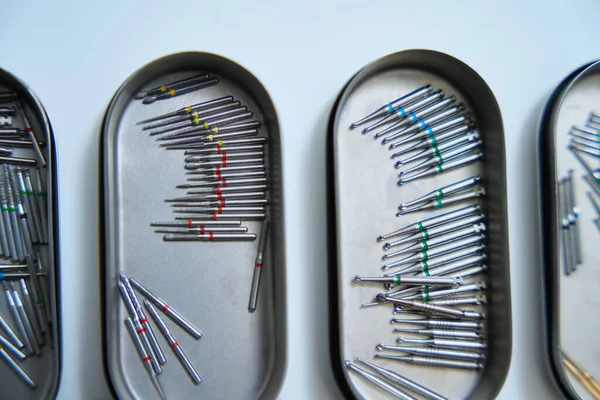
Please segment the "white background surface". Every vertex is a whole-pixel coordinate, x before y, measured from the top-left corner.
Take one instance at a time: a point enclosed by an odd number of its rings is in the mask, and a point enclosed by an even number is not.
[[[176,6],[164,1],[32,2],[23,0],[2,2],[0,65],[26,81],[40,97],[51,119],[58,141],[62,269],[63,369],[59,399],[108,399],[102,368],[99,292],[99,218],[98,195],[99,129],[105,107],[122,80],[140,66],[162,55],[183,50],[211,51],[230,58],[252,71],[264,84],[275,102],[283,129],[288,263],[288,313],[289,351],[287,376],[280,398],[285,399],[324,399],[341,397],[332,379],[328,357],[325,206],[325,141],[327,116],[337,91],[354,72],[372,59],[403,49],[424,48],[442,51],[457,57],[478,71],[495,93],[504,115],[507,149],[513,314],[513,353],[511,369],[500,399],[558,398],[543,363],[541,273],[538,251],[535,142],[537,121],[550,91],[572,70],[600,56],[598,48],[600,5],[599,1],[554,1],[450,2],[364,1],[244,2],[240,1],[184,2]]]

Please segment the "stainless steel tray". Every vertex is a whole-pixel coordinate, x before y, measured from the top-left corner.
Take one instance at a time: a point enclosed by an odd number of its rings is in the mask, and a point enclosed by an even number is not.
[[[376,242],[376,237],[432,215],[424,212],[395,217],[398,205],[436,188],[479,172],[483,174],[489,194],[479,202],[487,215],[488,228],[487,293],[488,301],[486,309],[488,352],[484,369],[478,373],[421,367],[378,359],[378,364],[408,377],[449,398],[491,399],[498,393],[508,372],[512,345],[506,183],[503,125],[499,108],[490,89],[476,72],[455,58],[434,51],[412,50],[392,54],[372,62],[361,69],[344,85],[330,114],[328,138],[328,196],[329,218],[331,358],[338,383],[348,398],[389,398],[388,394],[346,370],[343,363],[356,357],[371,360],[377,343],[393,343],[395,338],[389,321],[392,316],[390,305],[360,309],[360,305],[371,301],[382,287],[351,284],[355,275],[374,276],[381,275],[381,243]],[[400,188],[396,186],[396,172],[390,159],[388,149],[369,135],[362,135],[359,129],[349,130],[349,124],[390,100],[419,88],[427,83],[455,96],[472,110],[482,137],[485,155],[483,161],[436,177],[417,181]]]
[[[42,263],[47,270],[48,291],[53,324],[51,335],[46,334],[45,339],[46,344],[42,348],[42,355],[29,357],[24,361],[18,363],[21,367],[37,385],[36,389],[32,390],[19,379],[3,360],[0,360],[0,386],[2,390],[1,397],[16,399],[49,399],[54,398],[57,392],[61,373],[61,336],[60,332],[61,318],[59,306],[60,302],[58,213],[57,196],[57,166],[54,136],[50,122],[41,102],[26,84],[8,71],[0,69],[0,91],[9,90],[16,92],[23,103],[25,111],[37,140],[45,143],[42,150],[47,163],[46,168],[41,168],[40,173],[41,178],[45,180],[46,184],[48,243],[37,245]],[[0,311],[11,327],[16,330],[3,291],[0,301]],[[14,155],[23,157],[34,158],[34,154],[32,148],[14,148]],[[15,118],[14,127],[24,128],[21,118]]]
[[[286,368],[286,321],[284,223],[281,147],[281,134],[274,106],[266,90],[256,78],[244,68],[225,58],[208,53],[189,52],[170,55],[151,62],[132,74],[117,91],[108,108],[102,129],[103,163],[102,179],[104,231],[104,328],[106,365],[114,390],[119,398],[158,398],[123,324],[126,314],[117,289],[117,273],[122,271],[133,277],[173,306],[205,334],[198,342],[167,320],[177,338],[203,379],[199,386],[194,386],[170,351],[165,351],[168,361],[159,379],[168,398],[252,399],[276,397],[282,384]],[[259,135],[267,137],[270,230],[257,312],[250,314],[247,308],[257,246],[257,242],[191,243],[166,243],[150,226],[150,222],[174,220],[171,207],[162,200],[184,195],[175,186],[185,182],[183,151],[163,149],[136,125],[137,121],[189,105],[231,94],[250,109],[262,124]],[[211,72],[221,80],[217,85],[195,92],[147,105],[131,97],[144,87],[152,87],[200,72]],[[252,221],[246,224],[251,232],[259,232],[261,223]],[[160,337],[163,348],[167,350],[166,342]]]
[[[542,251],[545,272],[546,324],[548,343],[548,359],[554,375],[565,395],[570,398],[594,399],[589,391],[563,363],[563,352],[596,379],[600,378],[600,362],[598,358],[600,339],[597,333],[600,328],[600,320],[596,317],[600,309],[598,293],[600,274],[598,267],[600,260],[597,250],[600,231],[593,221],[597,214],[586,195],[586,191],[594,192],[582,178],[586,171],[567,148],[571,136],[567,134],[573,125],[583,127],[590,111],[600,112],[600,60],[579,68],[563,80],[551,96],[543,114],[540,126],[540,143],[538,155],[540,166],[540,181],[541,223],[543,243]],[[567,175],[569,169],[574,169],[573,178],[576,202],[579,209],[578,225],[581,239],[582,262],[569,276],[564,273],[561,220],[562,216],[558,208],[558,180]],[[593,168],[600,168],[600,163],[592,157],[584,156]]]

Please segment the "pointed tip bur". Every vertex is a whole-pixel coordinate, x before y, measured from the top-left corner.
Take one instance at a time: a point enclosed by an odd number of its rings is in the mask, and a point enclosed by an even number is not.
[[[150,104],[156,101],[157,99],[157,97],[155,96],[148,96],[147,98],[146,96],[142,102],[145,104]]]

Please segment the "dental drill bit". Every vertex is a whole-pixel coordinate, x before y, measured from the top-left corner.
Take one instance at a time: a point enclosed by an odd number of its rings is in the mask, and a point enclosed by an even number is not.
[[[186,175],[196,175],[207,176],[212,177],[213,175],[215,180],[220,180],[224,177],[227,177],[223,174],[246,172],[251,171],[265,171],[265,167],[264,164],[259,164],[255,165],[230,166],[224,167],[216,166],[194,171],[186,171]]]
[[[446,142],[439,144],[434,144],[432,147],[424,149],[417,153],[409,157],[397,161],[394,165],[397,168],[410,163],[439,155],[441,152],[470,143],[481,143],[480,136],[476,131],[468,134],[456,137]],[[394,158],[393,154],[391,158]]]
[[[420,339],[400,337],[396,339],[396,343],[405,343],[414,344],[425,345],[442,348],[468,349],[475,350],[483,350],[487,348],[487,346],[485,342],[477,340],[455,340],[435,338],[427,339]]]
[[[156,222],[151,223],[150,226],[159,227],[179,227],[198,228],[202,226],[209,227],[213,226],[234,227],[241,227],[241,220],[237,219],[239,220],[213,221],[208,220],[202,221],[195,221],[191,220],[183,221]]]
[[[595,146],[591,146],[586,144],[581,144],[574,140],[572,140],[569,145],[571,148],[583,153],[593,156],[597,158],[600,158],[600,149],[596,148]]]
[[[267,143],[267,139],[264,137],[257,137],[255,138],[245,138],[239,139],[221,140],[209,142],[205,143],[204,147],[199,149],[189,150],[185,151],[184,155],[193,155],[202,154],[207,152],[224,151],[228,148],[233,149],[242,148],[250,146],[263,146]]]
[[[199,134],[203,136],[208,137],[214,133],[216,135],[223,132],[221,128],[231,124],[249,119],[253,117],[255,113],[248,111],[243,111],[244,107],[230,113],[226,116],[218,118],[210,118],[200,124],[196,124],[193,122],[190,124],[182,125],[177,127],[178,130],[163,128],[149,132],[150,137],[151,136],[168,133],[168,134],[157,139],[159,141],[170,141],[170,143],[166,143],[166,145],[174,145],[179,143],[178,140],[185,138],[187,134]]]
[[[418,277],[404,277],[399,275],[392,277],[362,277],[357,275],[353,280],[356,283],[370,282],[383,283],[393,283],[399,285],[419,285],[442,286],[460,286],[464,284],[462,278],[456,278]]]
[[[579,223],[578,225],[579,212],[579,208],[576,203],[575,190],[573,176],[573,170],[569,169],[566,181],[567,199],[569,210],[569,219],[571,226],[573,244],[576,262],[576,264],[582,264],[582,258],[581,241]]]
[[[199,340],[203,336],[202,332],[182,316],[169,305],[151,292],[134,279],[130,277],[129,280],[130,284],[137,290],[147,299],[151,302],[163,312],[196,340]]]
[[[174,220],[184,220],[188,221],[190,220],[203,222],[209,220],[217,221],[222,220],[228,220],[230,219],[247,221],[262,220],[266,219],[266,213],[248,213],[224,214],[214,213],[212,214],[194,214],[176,215]],[[254,240],[252,239],[245,239],[248,240]]]
[[[235,116],[222,119],[218,125],[209,126],[207,129],[204,125],[191,127],[178,132],[171,133],[156,139],[158,141],[171,141],[165,145],[171,147],[180,144],[186,144],[193,145],[195,150],[214,146],[218,146],[224,143],[238,140],[258,139],[256,138],[241,138],[232,136],[228,134],[250,131],[258,132],[261,125],[260,121],[242,121],[247,118],[239,118]]]
[[[576,158],[582,166],[593,179],[593,183],[599,187],[600,187],[600,169],[592,169],[591,167],[583,158],[579,153],[578,149],[574,148],[574,147],[570,145],[567,147]]]
[[[482,141],[478,141],[446,150],[435,155],[417,164],[403,170],[399,172],[398,177],[411,173],[439,166],[442,167],[452,161],[471,154],[473,150],[477,150],[481,145]]]
[[[16,101],[15,104],[23,121],[25,128],[25,130],[28,135],[30,141],[31,141],[36,158],[37,162],[36,166],[41,168],[46,166],[46,161],[42,152],[38,144],[38,142],[33,130],[25,113],[22,105],[20,101]]]
[[[32,193],[33,199],[33,206],[37,208],[39,216],[41,229],[39,236],[40,242],[44,244],[48,243],[47,209],[45,185],[41,178],[41,168],[36,168],[35,172],[36,186],[34,187],[32,182],[30,170],[26,168],[22,170],[26,186],[28,192]]]
[[[408,329],[396,328],[392,331],[395,333],[406,333],[438,338],[466,339],[480,340],[484,340],[485,336],[480,332],[473,330],[464,330],[448,328],[442,329]]]
[[[474,186],[482,181],[482,175],[476,175],[440,188],[430,192],[414,200],[403,203],[400,205],[399,209],[407,208],[416,204],[423,203],[432,200],[438,199],[448,195]]]
[[[224,179],[224,178],[219,181],[211,181],[195,183],[190,183],[178,185],[177,184],[176,188],[185,189],[200,189],[204,188],[211,189],[216,189],[217,186],[223,188],[229,186],[249,185],[256,184],[267,184],[267,178],[263,172],[257,172],[258,177],[235,179]]]
[[[217,233],[210,232],[206,234],[196,234],[192,235],[188,234],[167,234],[163,236],[163,240],[168,242],[181,241],[200,241],[204,242],[213,241],[252,241],[256,240],[256,234],[249,233],[241,234]]]
[[[356,366],[351,363],[350,361],[346,360],[344,364],[346,367],[364,378],[378,387],[393,395],[395,397],[399,399],[408,400],[418,400],[413,396],[394,386],[383,379]]]
[[[128,277],[124,272],[120,272],[119,277],[124,286],[127,293],[133,305],[135,314],[133,317],[139,320],[143,328],[145,328],[148,336],[148,339],[152,349],[152,353],[156,356],[157,361],[163,366],[167,361],[163,351],[158,342],[153,329],[147,318],[139,301],[129,282]]]
[[[206,162],[218,160],[226,160],[238,158],[264,158],[265,152],[261,150],[260,151],[240,152],[227,152],[225,151],[214,154],[209,154],[188,156],[185,158],[185,162],[189,162],[198,163]]]
[[[434,299],[427,302],[430,304],[445,306],[475,305],[482,305],[487,303],[487,297],[484,295],[477,295],[473,296],[450,296],[438,299]],[[393,313],[396,314],[402,313],[406,313],[413,314],[418,312],[416,310],[408,311],[399,304],[394,304],[394,308]]]
[[[0,314],[0,326],[2,329],[6,334],[10,340],[18,349],[22,349],[24,347],[24,343],[23,343],[3,317]]]
[[[265,191],[254,191],[252,192],[234,192],[211,194],[205,194],[201,196],[197,195],[177,198],[171,199],[166,199],[165,202],[203,202],[215,200],[224,200],[247,199],[251,199],[256,198],[263,199],[267,196]]]
[[[234,99],[231,95],[200,103],[198,103],[185,107],[179,109],[168,113],[163,114],[140,121],[135,124],[140,125],[149,123],[160,120],[178,116],[184,116],[187,114],[191,114],[195,111],[199,111],[208,108],[225,104],[232,103]]]
[[[398,303],[409,308],[429,312],[436,314],[440,314],[459,319],[483,319],[484,315],[481,313],[471,310],[464,310],[443,306],[434,305],[423,302],[393,298],[383,294],[384,299],[389,302]]]
[[[386,345],[381,343],[376,345],[376,349],[379,351],[398,351],[421,356],[434,356],[443,358],[479,361],[485,360],[485,354],[476,351],[462,350],[447,348],[443,348],[423,346],[408,346]]]
[[[484,233],[480,233],[473,236],[469,236],[458,240],[432,249],[424,250],[419,253],[414,254],[395,261],[384,264],[381,268],[385,270],[403,265],[413,265],[420,262],[426,262],[430,260],[433,260],[438,257],[452,253],[458,250],[463,249],[472,245],[479,245],[484,242],[486,237]]]
[[[201,377],[192,363],[188,358],[178,342],[173,335],[152,304],[147,299],[142,302],[161,332],[169,344],[172,350],[192,380],[195,385],[199,385],[202,381]]]
[[[429,105],[432,103],[436,103],[443,100],[444,95],[443,91],[439,90],[405,107],[399,107],[393,112],[376,122],[362,130],[363,134],[367,133],[384,125],[398,120],[402,121],[413,112]],[[377,139],[377,136],[373,137]]]
[[[153,230],[155,233],[170,234],[202,234],[211,232],[216,233],[248,233],[248,227],[212,227],[198,226],[200,227],[184,228],[160,229]]]
[[[454,276],[466,278],[465,277],[479,274],[487,269],[487,266],[483,262],[488,257],[484,252],[475,256],[464,258],[455,262],[432,268],[417,274],[423,276]]]
[[[139,319],[136,309],[123,282],[119,279],[117,284],[121,296],[128,312],[134,328],[134,332],[136,332],[136,337],[139,338],[143,348],[145,349],[146,355],[150,360],[153,371],[156,375],[160,375],[162,372],[162,368],[152,347],[147,329],[142,324]]]
[[[142,102],[144,104],[151,104],[158,100],[162,100],[167,99],[189,93],[208,87],[214,85],[218,82],[218,78],[214,78],[204,81],[200,81],[191,85],[182,87],[178,89],[172,88],[165,92],[160,94],[150,95],[144,98]]]
[[[400,107],[405,106],[420,99],[433,91],[433,88],[429,85],[427,85],[415,90],[404,96],[400,97],[370,113],[365,117],[355,122],[350,125],[350,130],[372,119],[385,116],[392,113]]]
[[[398,185],[402,186],[412,181],[434,175],[441,174],[447,171],[467,165],[479,160],[483,157],[483,152],[479,152],[477,153],[464,156],[459,158],[453,159],[451,161],[434,165],[421,172],[416,173],[416,174],[401,178],[398,182]]]
[[[400,239],[390,242],[386,242],[383,246],[383,250],[387,251],[392,248],[403,244],[429,240],[463,228],[472,224],[476,224],[486,219],[484,214],[469,215],[472,213],[470,213],[465,216],[460,215],[456,218],[454,218],[438,223],[432,220],[431,223],[427,220],[422,221],[422,225],[420,229],[418,231],[409,233],[408,235]],[[460,214],[455,212],[442,214],[453,218],[453,213]],[[427,222],[426,226],[422,226],[426,222]],[[462,209],[457,211],[465,210],[465,208]]]
[[[191,182],[197,182],[197,184],[226,186],[228,180],[249,179],[253,179],[266,178],[266,172],[263,170],[255,170],[251,171],[236,172],[220,174],[220,180],[216,180],[216,174],[209,175],[211,174],[190,177],[185,180]],[[225,184],[223,184],[223,180],[225,180]]]
[[[434,200],[432,200],[422,205],[417,206],[412,208],[405,208],[396,213],[396,218],[410,213],[433,209],[439,209],[451,205],[463,202],[469,200],[474,199],[485,196],[487,192],[485,188],[479,188],[476,190],[471,190],[467,192],[463,193],[456,194],[449,197],[441,198]]]
[[[391,370],[383,368],[359,358],[356,358],[355,361],[362,363],[378,373],[390,382],[407,389],[415,393],[420,395],[429,400],[448,400],[447,398],[415,382],[403,376],[402,376]]]
[[[238,107],[228,109],[215,113],[201,113],[193,116],[196,118],[187,118],[180,122],[165,125],[162,123],[158,123],[142,128],[144,130],[148,130],[150,136],[161,135],[169,132],[169,136],[164,136],[161,140],[168,138],[177,138],[177,136],[182,130],[196,126],[200,126],[207,128],[216,121],[220,121],[226,118],[235,118],[235,117],[249,112],[247,107],[243,106],[236,106]]]
[[[441,319],[429,318],[417,319],[409,318],[405,319],[399,318],[394,318],[390,320],[390,323],[395,324],[399,323],[403,324],[407,324],[430,327],[431,328],[446,329],[475,330],[479,331],[483,329],[483,323],[476,321],[460,321],[448,319]]]
[[[0,208],[3,216],[4,230],[8,245],[9,254],[12,262],[15,263],[19,261],[18,253],[16,249],[16,238],[18,237],[13,230],[13,226],[12,222],[11,213],[14,212],[14,207],[11,208],[8,202],[7,187],[4,175],[0,166],[0,202],[1,200]]]
[[[17,256],[17,261],[22,262],[25,258],[25,252],[23,246],[23,242],[21,239],[21,229],[18,222],[17,211],[14,199],[15,199],[13,190],[10,182],[9,169],[8,165],[4,164],[2,170],[3,179],[2,183],[6,189],[6,196],[8,204],[9,219],[14,237],[14,243]]]
[[[245,152],[254,151],[264,151],[265,147],[264,142],[259,144],[241,145],[215,146],[213,147],[207,147],[202,149],[196,150],[187,150],[185,155],[186,155],[185,161],[192,161],[196,160],[200,157],[210,157],[215,158],[219,155],[226,152],[233,153]]]
[[[269,223],[267,219],[265,219],[262,224],[260,240],[259,241],[252,281],[248,307],[249,312],[252,313],[256,310],[260,285],[262,269],[263,265],[263,260],[264,252],[268,238],[268,233]]]
[[[407,113],[408,118],[405,118],[378,132],[374,136],[374,140],[395,131],[398,132],[408,129],[426,119],[438,113],[443,111],[448,107],[452,105],[456,100],[454,96],[451,96],[440,101],[414,112]]]
[[[423,366],[441,367],[462,369],[479,371],[484,367],[480,363],[471,361],[465,361],[451,360],[434,357],[412,356],[414,355],[404,356],[392,356],[376,354],[374,357],[380,359],[384,359],[405,362],[411,364]]]
[[[557,186],[561,228],[563,268],[564,273],[568,276],[575,268],[575,260],[574,251],[571,245],[570,226],[570,222],[568,218],[568,214],[567,197],[565,181],[562,179],[558,181]]]
[[[479,292],[485,290],[487,287],[484,282],[476,282],[472,283],[468,283],[454,288],[448,289],[431,290],[427,287],[425,287],[419,291],[419,293],[406,296],[403,296],[402,299],[407,300],[417,300],[421,301],[428,302],[433,299],[442,298],[459,294],[474,292]]]
[[[482,223],[478,224],[474,224],[461,229],[453,230],[449,232],[445,232],[442,235],[408,244],[408,246],[394,252],[385,254],[382,256],[382,260],[385,260],[402,255],[416,253],[447,244],[466,237],[479,234],[485,232],[486,228],[485,224]]]
[[[237,165],[252,164],[256,164],[263,165],[264,159],[258,156],[254,158],[235,159],[227,160],[229,159],[224,159],[212,161],[194,162],[189,162],[185,163],[185,168],[189,170],[193,170],[217,166],[222,167]]]
[[[152,359],[139,336],[133,322],[131,318],[124,319],[124,322],[126,327],[137,351],[148,373],[153,384],[161,399],[165,400],[166,398],[163,390],[159,382],[151,361]]]
[[[421,140],[406,147],[399,151],[392,154],[389,158],[394,159],[403,155],[414,152],[414,151],[431,149],[435,146],[447,143],[447,142],[465,134],[474,134],[479,132],[473,129],[473,124],[463,124],[444,131],[437,135],[429,136]]]
[[[195,84],[199,82],[199,81],[203,81],[209,78],[209,75],[205,73],[179,80],[155,87],[147,90],[143,90],[133,95],[133,99],[141,100],[146,97],[152,95],[156,95],[167,92],[172,89],[177,89]]]
[[[412,233],[417,233],[441,224],[448,222],[480,212],[480,207],[477,205],[470,205],[457,210],[451,211],[428,218],[415,223],[412,223],[402,228],[390,233],[378,236],[376,241],[380,242],[389,238],[402,235],[408,235]]]
[[[470,114],[453,116],[461,110],[459,110],[450,115],[453,118],[447,118],[436,124],[426,125],[420,129],[415,129],[408,132],[403,132],[401,136],[404,136],[399,140],[391,144],[387,149],[392,150],[411,142],[418,141],[428,138],[435,138],[436,135],[457,127],[462,127],[469,128],[472,126],[472,122]]]
[[[192,202],[180,204],[179,203],[171,204],[172,207],[218,207],[241,206],[250,206],[248,207],[257,206],[264,206],[268,205],[268,200],[263,198],[264,199],[253,199],[231,200],[212,200],[200,202]]]
[[[33,244],[36,244],[40,242],[40,236],[41,224],[37,207],[34,207],[33,191],[28,191],[25,182],[22,171],[21,169],[16,169],[14,177],[17,184],[21,199],[21,202],[26,209],[27,219],[29,223],[29,228]]]
[[[4,360],[10,367],[30,388],[34,389],[38,386],[35,383],[26,373],[20,366],[19,364],[15,362],[5,350],[3,345],[0,345],[0,357],[4,359]]]
[[[215,194],[244,191],[248,192],[265,190],[268,188],[266,184],[257,184],[257,185],[229,186],[222,187],[202,188],[195,190],[186,191],[188,195],[194,195]]]
[[[25,315],[27,316],[31,326],[33,334],[33,338],[35,339],[37,344],[41,347],[45,344],[44,338],[42,334],[42,324],[41,320],[36,312],[37,310],[39,313],[39,309],[35,309],[33,306],[26,283],[24,279],[19,279],[19,285],[23,296],[22,301]]]
[[[16,312],[19,316],[19,318],[24,329],[25,337],[27,338],[27,342],[24,341],[26,351],[28,341],[31,349],[31,353],[25,351],[28,354],[41,355],[41,351],[31,324],[28,317],[19,294],[13,281],[8,281],[8,290],[10,291]],[[2,281],[3,287],[6,290],[5,286],[6,282]]]
[[[15,346],[9,341],[1,335],[0,336],[0,346],[7,349],[9,351],[15,356],[19,359],[22,360],[26,359],[26,355],[22,352]]]
[[[157,129],[164,127],[174,127],[172,126],[187,127],[192,123],[192,125],[199,125],[206,120],[215,116],[220,116],[240,113],[242,111],[233,111],[236,110],[246,110],[238,100],[230,103],[214,106],[200,110],[194,110],[188,115],[177,116],[144,125],[141,131]]]
[[[387,136],[382,141],[382,145],[390,143],[398,139],[403,140],[407,138],[427,137],[428,136],[452,127],[461,123],[470,121],[469,115],[461,115],[465,108],[462,104],[445,108],[438,113],[434,113],[423,119],[419,119],[415,121],[410,125]],[[390,150],[399,146],[394,144],[389,146]],[[451,119],[452,123],[448,123],[447,119]],[[425,135],[419,135],[419,133],[425,133]]]
[[[456,251],[445,254],[438,257],[434,258],[414,264],[394,272],[394,275],[398,274],[417,273],[423,272],[425,275],[430,274],[430,269],[446,265],[454,261],[464,259],[475,254],[480,254],[484,252],[486,248],[485,245],[477,245],[459,249]]]

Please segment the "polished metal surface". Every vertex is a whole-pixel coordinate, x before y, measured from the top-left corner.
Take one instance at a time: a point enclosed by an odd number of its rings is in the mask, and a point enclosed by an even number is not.
[[[544,265],[546,276],[546,316],[549,345],[548,360],[565,396],[570,398],[591,399],[600,398],[600,391],[594,390],[594,385],[600,388],[600,360],[597,353],[600,348],[600,321],[597,317],[600,307],[598,289],[600,282],[600,256],[596,247],[600,241],[599,216],[592,199],[600,200],[598,181],[590,177],[600,168],[597,154],[585,154],[567,149],[571,142],[583,139],[591,143],[598,140],[600,125],[594,124],[591,112],[600,113],[600,60],[579,68],[562,81],[550,98],[541,120],[539,150],[542,216],[542,226]]]
[[[475,310],[459,317],[481,318],[484,310],[488,350],[485,363],[455,363],[411,356],[404,360],[414,364],[382,359],[375,360],[379,366],[395,371],[448,398],[493,399],[500,390],[508,372],[512,342],[511,321],[506,181],[503,126],[500,112],[493,94],[477,73],[458,60],[444,54],[426,50],[411,50],[390,55],[372,62],[355,74],[345,85],[335,103],[330,118],[328,159],[330,238],[332,364],[338,383],[347,397],[360,399],[391,398],[389,395],[347,371],[343,362],[358,357],[371,361],[376,343],[393,343],[396,338],[389,323],[393,308],[392,304],[361,308],[361,304],[370,302],[381,289],[367,284],[358,285],[351,283],[356,275],[372,276],[380,272],[383,239],[396,239],[396,234],[386,234],[438,214],[445,210],[418,212],[396,217],[397,207],[436,189],[481,173],[488,195],[448,207],[447,211],[458,210],[473,204],[480,204],[464,216],[485,213],[488,227],[485,242],[487,246],[486,273],[488,303],[481,306],[468,304],[467,309]],[[444,174],[407,183],[397,188],[397,171],[389,157],[394,153],[370,136],[348,128],[352,122],[369,113],[377,106],[427,84],[457,98],[455,104],[464,104],[471,114],[482,140],[483,159]],[[444,365],[451,368],[426,368],[420,365]],[[481,280],[481,276],[468,277],[468,282]]]
[[[196,340],[168,318],[163,319],[202,378],[201,385],[194,385],[170,352],[165,352],[168,361],[158,378],[167,398],[188,399],[266,399],[275,398],[281,387],[286,367],[285,265],[283,195],[281,168],[281,135],[274,107],[265,89],[247,70],[224,58],[211,54],[190,52],[170,55],[152,62],[132,74],[115,94],[106,114],[103,129],[104,255],[106,366],[113,388],[119,398],[159,398],[138,357],[123,324],[126,313],[118,298],[117,277],[122,270],[166,302],[203,332],[202,339]],[[181,197],[183,190],[175,187],[194,175],[186,175],[184,150],[167,150],[136,123],[158,115],[178,110],[186,106],[230,95],[248,107],[260,123],[259,136],[268,138],[265,148],[269,203],[267,207],[270,229],[263,261],[262,281],[256,312],[248,313],[248,304],[258,241],[209,243],[197,242],[165,242],[149,223],[159,221],[174,221],[173,208],[164,199]],[[142,90],[206,71],[220,80],[217,84],[197,91],[147,105],[131,97]],[[244,221],[249,233],[258,234],[262,221]],[[158,337],[159,342],[165,347],[164,337]]]

